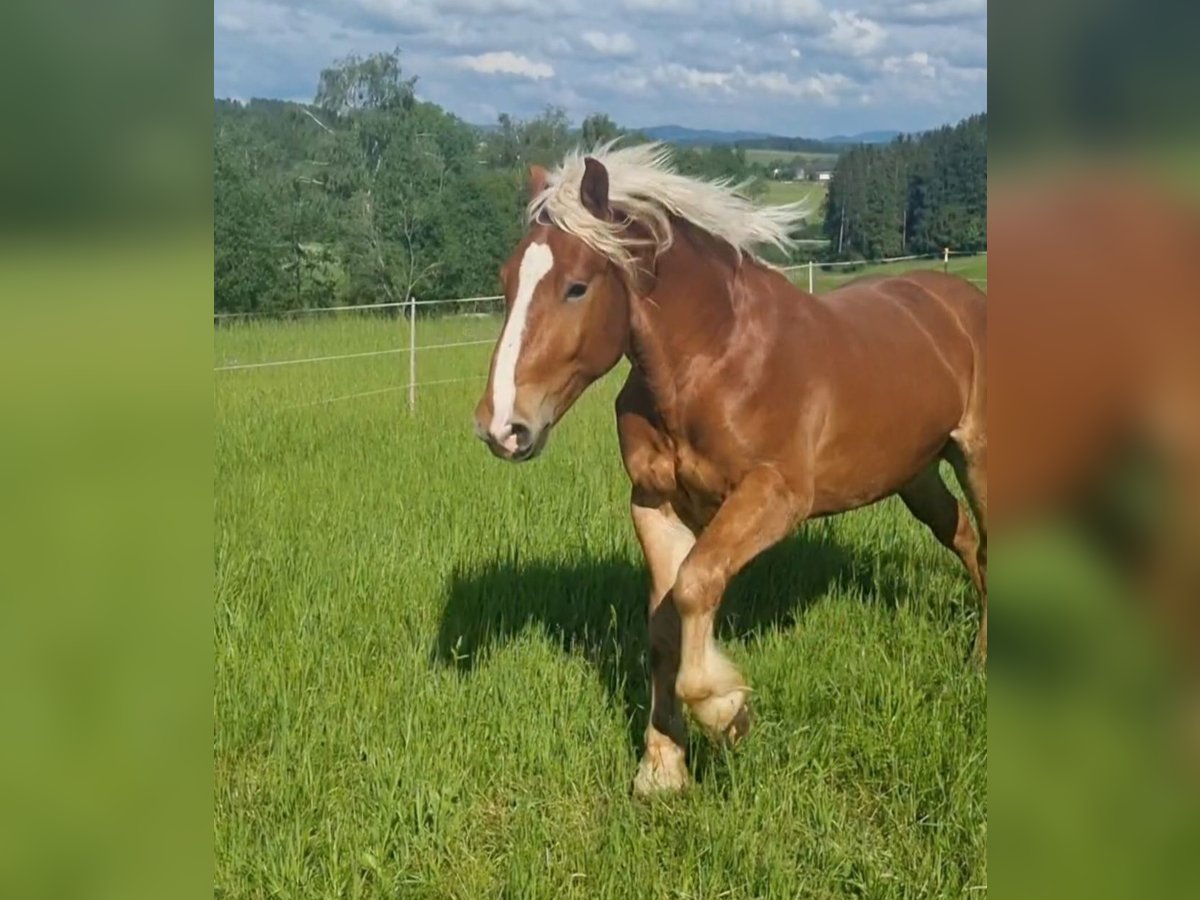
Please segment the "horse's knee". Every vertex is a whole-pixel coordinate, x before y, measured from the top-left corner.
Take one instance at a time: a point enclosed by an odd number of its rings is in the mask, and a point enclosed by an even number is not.
[[[724,586],[720,573],[705,565],[685,560],[680,567],[672,592],[674,602],[681,616],[698,615],[710,612],[719,602]]]

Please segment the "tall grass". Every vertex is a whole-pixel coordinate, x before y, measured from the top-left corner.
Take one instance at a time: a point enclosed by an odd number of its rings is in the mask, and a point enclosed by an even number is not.
[[[974,634],[976,601],[960,566],[893,502],[809,525],[738,578],[724,606],[719,635],[754,687],[755,730],[735,752],[716,751],[697,734],[690,754],[696,784],[682,797],[642,803],[628,793],[647,713],[645,575],[627,514],[628,485],[619,460],[611,409],[621,371],[595,385],[560,426],[543,458],[520,468],[500,464],[474,439],[468,421],[483,380],[423,389],[410,416],[403,390],[313,405],[316,401],[404,384],[408,359],[399,355],[216,374],[216,895],[223,897],[630,897],[958,896],[986,885],[986,700],[984,679],[964,663]],[[344,353],[405,344],[402,321],[342,317],[217,329],[216,363]],[[425,352],[419,359],[421,381],[485,374],[489,346]],[[496,336],[495,319],[421,321],[423,345]]]

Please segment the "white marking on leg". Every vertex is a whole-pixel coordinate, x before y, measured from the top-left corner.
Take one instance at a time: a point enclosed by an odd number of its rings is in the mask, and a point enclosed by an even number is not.
[[[520,263],[516,296],[501,338],[493,379],[493,415],[491,425],[491,433],[504,444],[509,439],[508,428],[513,413],[516,396],[515,372],[520,353],[529,307],[537,285],[553,266],[554,258],[547,244],[534,242],[527,247]]]

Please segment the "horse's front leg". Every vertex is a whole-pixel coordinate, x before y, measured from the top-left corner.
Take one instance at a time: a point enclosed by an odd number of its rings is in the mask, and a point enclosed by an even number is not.
[[[745,696],[749,688],[735,666],[719,651],[713,636],[714,616],[730,580],[758,554],[785,537],[811,509],[811,495],[798,497],[775,469],[764,466],[749,473],[723,503],[680,567],[670,596],[680,618],[681,646],[676,688],[677,696],[689,706],[694,717],[711,735],[733,741],[747,733],[749,725]]]
[[[645,735],[645,749],[634,783],[635,792],[643,796],[662,791],[678,791],[687,785],[688,777],[685,755],[686,727],[675,693],[675,685],[679,662],[680,617],[667,598],[681,564],[695,543],[695,535],[682,522],[663,497],[635,488],[631,507],[634,526],[650,571],[651,585],[648,620],[649,624],[651,679],[651,712]]]

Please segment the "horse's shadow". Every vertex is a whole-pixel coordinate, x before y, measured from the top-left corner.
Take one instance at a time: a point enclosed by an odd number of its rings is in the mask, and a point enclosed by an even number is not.
[[[529,627],[537,627],[569,653],[579,653],[591,662],[610,696],[623,702],[632,747],[639,749],[650,708],[646,625],[648,576],[640,558],[611,555],[560,564],[500,559],[470,571],[458,567],[450,574],[447,599],[432,655],[434,663],[469,672],[486,657],[489,650],[514,638]],[[729,587],[718,618],[718,639],[737,641],[793,625],[812,604],[834,589],[894,608],[911,587],[904,587],[904,564],[895,551],[855,551],[838,541],[829,528],[810,522],[800,533],[758,557]]]

